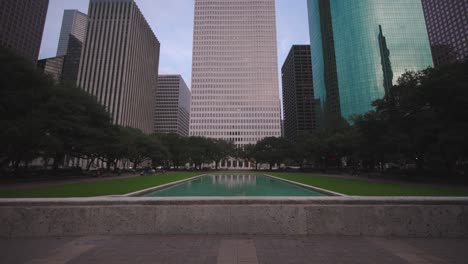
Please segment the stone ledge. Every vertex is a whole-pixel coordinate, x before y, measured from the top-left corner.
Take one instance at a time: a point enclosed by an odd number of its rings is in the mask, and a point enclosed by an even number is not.
[[[238,204],[247,205],[348,205],[463,205],[468,206],[468,197],[366,197],[362,196],[332,197],[321,197],[110,197],[76,198],[16,198],[0,199],[0,207],[17,206],[103,206],[107,205],[111,206],[128,205],[240,205]]]
[[[180,198],[176,199],[132,198],[92,198],[70,199],[9,199],[0,201],[0,237],[10,238],[15,237],[43,237],[66,236],[106,235],[169,234],[174,235],[201,234],[205,235],[216,234],[303,235],[328,235],[418,237],[449,237],[464,238],[468,237],[468,198],[400,198],[346,197],[294,198],[216,198]]]

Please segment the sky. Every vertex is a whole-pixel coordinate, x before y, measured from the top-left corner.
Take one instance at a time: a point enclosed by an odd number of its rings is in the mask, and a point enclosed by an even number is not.
[[[135,0],[161,44],[160,65],[159,74],[181,74],[190,88],[191,80],[194,5],[194,0]],[[293,44],[310,44],[309,36],[306,0],[276,0],[277,18],[278,59],[279,79],[281,72],[281,68],[290,49]],[[50,0],[40,54],[41,59],[55,56],[57,49],[64,9],[77,9],[84,13],[88,13],[89,0]],[[279,81],[281,87],[281,79]]]

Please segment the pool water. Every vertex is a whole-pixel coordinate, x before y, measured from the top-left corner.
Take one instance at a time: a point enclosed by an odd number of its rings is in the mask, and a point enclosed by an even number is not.
[[[207,175],[170,187],[145,194],[144,197],[180,197],[227,196],[327,196],[326,194],[318,192],[298,186],[266,176],[254,175]]]

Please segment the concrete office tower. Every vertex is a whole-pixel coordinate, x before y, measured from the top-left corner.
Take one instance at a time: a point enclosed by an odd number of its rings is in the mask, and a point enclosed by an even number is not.
[[[284,137],[289,140],[294,141],[298,140],[298,134],[303,133],[311,133],[315,128],[315,119],[314,98],[310,45],[293,45],[282,68],[283,105],[284,121]]]
[[[277,137],[281,136],[280,119],[280,104],[278,86],[277,49],[275,7],[275,0],[195,0],[195,12],[192,79],[192,91],[190,135],[195,136],[202,136],[230,141],[238,146],[253,144],[266,137]]]
[[[174,133],[184,137],[189,136],[190,101],[190,91],[181,75],[159,75],[158,80],[158,86],[156,91],[155,114],[155,126],[154,133]]]
[[[140,129],[146,133],[152,133],[154,129],[154,106],[155,94],[154,90],[157,86],[160,44],[135,2],[131,0],[91,0],[89,8],[88,32],[83,49],[78,77],[78,85],[98,99],[107,109],[111,113],[114,123],[123,126],[128,126]]]
[[[62,56],[58,56],[60,57],[56,57],[44,59],[38,61],[38,68],[42,70],[43,72],[51,77],[57,82],[61,82],[64,59],[66,57]]]
[[[67,53],[64,58],[62,74],[62,82],[66,83],[75,84],[77,83],[78,76],[81,56],[83,46],[83,42],[71,34],[68,41]]]
[[[57,56],[63,56],[67,54],[69,44],[69,40],[71,36],[75,37],[75,38],[83,43],[86,36],[87,20],[87,15],[77,10],[65,10],[63,17],[61,30],[57,52]]]
[[[468,59],[468,0],[422,0],[427,27],[435,66],[453,63],[459,61],[463,61]]]
[[[329,125],[334,118],[341,116],[347,119],[356,114],[361,114],[373,109],[371,103],[375,100],[383,97],[388,90],[406,70],[421,70],[433,65],[431,52],[422,7],[421,0],[364,0],[354,1],[332,0],[308,0],[309,21],[312,52],[312,62],[314,89],[318,111],[318,122],[322,125]]]
[[[11,50],[17,54],[36,63],[39,55],[43,32],[48,8],[49,0],[0,0],[0,47],[6,48]]]

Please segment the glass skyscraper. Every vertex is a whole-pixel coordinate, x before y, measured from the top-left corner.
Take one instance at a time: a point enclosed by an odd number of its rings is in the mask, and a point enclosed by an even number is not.
[[[406,70],[421,70],[433,65],[431,51],[422,8],[421,0],[361,0],[357,1],[341,0],[308,0],[308,6],[315,96],[319,111],[318,121],[322,121],[329,115],[339,115],[348,119],[356,114],[361,114],[372,110],[371,103],[375,100],[383,97],[388,90]]]

